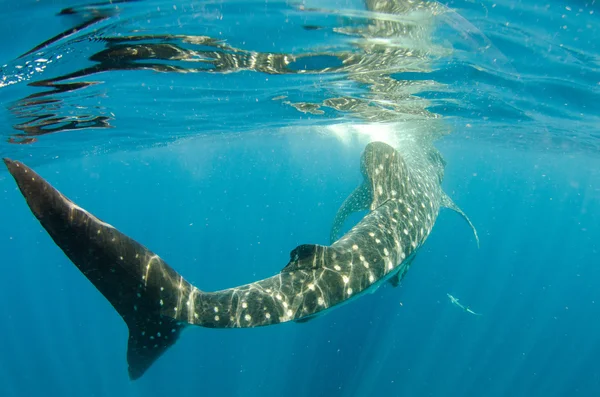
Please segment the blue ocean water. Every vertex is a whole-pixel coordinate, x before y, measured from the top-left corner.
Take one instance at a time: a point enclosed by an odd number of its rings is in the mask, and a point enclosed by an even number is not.
[[[0,396],[157,396],[161,395],[274,396],[600,396],[600,294],[600,245],[600,49],[600,8],[595,1],[555,2],[538,6],[512,1],[434,3],[332,0],[315,2],[228,1],[218,2],[133,1],[86,4],[69,1],[2,2],[0,96],[3,127],[0,155],[25,162],[75,202],[153,250],[193,284],[209,292],[273,276],[288,262],[290,250],[303,243],[327,244],[332,220],[343,200],[361,181],[359,157],[367,141],[391,141],[406,132],[443,131],[445,135],[435,143],[447,163],[443,188],[469,216],[480,233],[480,248],[460,216],[443,208],[431,234],[400,287],[387,286],[306,323],[251,329],[222,330],[193,327],[138,380],[131,382],[126,374],[127,327],[110,305],[63,254],[32,215],[8,172],[0,170],[0,241],[3,275],[0,279]],[[472,316],[449,302],[448,292],[482,316]]]

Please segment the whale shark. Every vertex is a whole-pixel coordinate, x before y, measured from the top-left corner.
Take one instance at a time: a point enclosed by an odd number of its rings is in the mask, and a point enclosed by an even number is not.
[[[241,328],[267,326],[291,321],[304,322],[376,289],[385,281],[397,286],[408,270],[416,253],[430,234],[442,206],[456,210],[472,225],[466,216],[443,191],[441,185],[445,163],[438,151],[432,147],[416,157],[409,152],[403,153],[382,141],[367,144],[361,156],[361,168],[364,181],[345,202],[336,215],[331,234],[333,241],[330,245],[304,244],[292,249],[288,263],[274,276],[248,284],[215,292],[203,291],[187,281],[155,253],[71,201],[33,170],[21,162],[3,159],[32,212],[56,244],[110,303],[126,323],[129,331],[127,357],[129,377],[133,380],[141,377],[162,354],[177,341],[183,329],[193,325],[212,328]],[[338,240],[337,236],[349,214],[362,209],[369,212]]]

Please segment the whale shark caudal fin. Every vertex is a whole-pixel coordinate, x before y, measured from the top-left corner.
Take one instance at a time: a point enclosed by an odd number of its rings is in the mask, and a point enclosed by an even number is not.
[[[20,162],[3,159],[33,213],[55,242],[86,277],[104,296],[122,317],[128,327],[129,333],[127,357],[130,379],[137,379],[176,341],[186,324],[162,313],[162,306],[172,308],[181,307],[181,291],[198,291],[156,255],[143,246],[73,203],[32,170]]]
[[[334,219],[330,234],[330,239],[332,243],[337,239],[344,222],[353,212],[364,210],[373,210],[402,191],[401,182],[406,177],[406,166],[402,158],[394,148],[382,142],[371,142],[365,148],[361,157],[361,172],[364,178],[363,183],[352,192],[339,209]]]
[[[441,200],[441,205],[452,210],[453,210],[462,216],[464,220],[468,223],[472,230],[474,234],[478,249],[480,246],[479,238],[475,227],[470,220],[466,214],[459,208],[447,194],[443,193]]]

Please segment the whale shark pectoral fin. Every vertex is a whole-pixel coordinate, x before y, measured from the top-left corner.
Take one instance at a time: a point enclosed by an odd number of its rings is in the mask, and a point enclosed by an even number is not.
[[[476,241],[478,249],[480,245],[478,234],[475,227],[468,217],[453,201],[447,194],[443,193],[441,199],[441,205],[452,210],[453,210],[462,216],[464,220],[468,223],[472,230],[474,234]]]
[[[370,204],[372,200],[372,195],[369,184],[363,183],[355,189],[346,199],[338,210],[333,223],[330,234],[330,242],[333,243],[339,236],[341,228],[346,220],[352,213],[369,209]]]
[[[305,323],[318,317],[319,317],[319,314],[316,314],[308,316],[295,320],[294,321],[294,322],[299,323]]]
[[[389,280],[389,282],[394,288],[399,286],[401,282],[408,270],[412,264],[416,255],[415,253],[408,258],[401,264],[396,272]]]
[[[71,201],[25,164],[4,158],[5,164],[12,175],[32,212],[57,245],[94,286],[98,289],[120,315],[128,326],[129,333],[127,356],[130,379],[137,379],[172,345],[176,342],[182,329],[187,325],[187,308],[179,303],[184,296],[195,296],[202,294],[154,253],[110,225],[102,221]],[[177,308],[181,316],[176,316],[172,308]]]
[[[389,283],[395,288],[399,286],[401,281],[401,274],[402,273],[398,272],[392,276],[389,280]]]
[[[286,266],[280,271],[283,273],[299,270],[303,270],[307,271],[314,270],[321,268],[325,262],[326,258],[336,259],[337,255],[334,249],[326,246],[309,244],[305,244],[297,247],[290,252],[290,260]]]

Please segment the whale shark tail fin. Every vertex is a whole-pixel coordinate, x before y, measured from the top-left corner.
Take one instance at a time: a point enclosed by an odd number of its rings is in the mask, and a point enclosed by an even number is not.
[[[453,201],[448,195],[444,193],[441,200],[441,205],[454,211],[461,215],[471,228],[473,232],[478,248],[480,247],[480,244],[478,234],[476,228],[468,217]]]
[[[104,296],[122,317],[129,329],[129,335],[127,356],[130,379],[138,379],[177,339],[188,322],[187,306],[182,303],[200,292],[185,280],[156,255],[132,239],[73,203],[31,169],[20,162],[3,159],[33,213],[54,241],[77,267]]]

